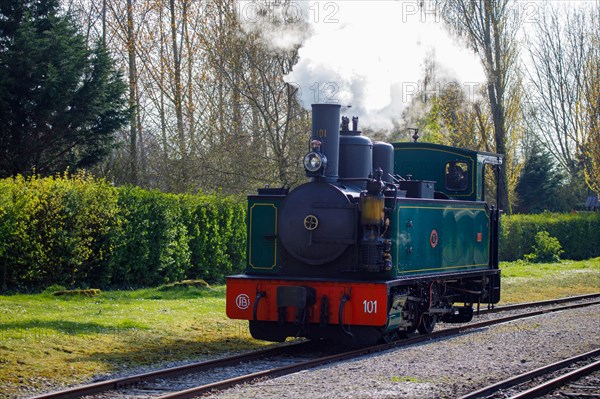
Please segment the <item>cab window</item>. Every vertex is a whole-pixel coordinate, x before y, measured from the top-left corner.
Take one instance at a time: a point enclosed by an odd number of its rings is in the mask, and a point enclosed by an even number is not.
[[[446,190],[453,191],[466,191],[468,187],[468,166],[466,162],[454,161],[446,163],[445,172],[445,186]]]

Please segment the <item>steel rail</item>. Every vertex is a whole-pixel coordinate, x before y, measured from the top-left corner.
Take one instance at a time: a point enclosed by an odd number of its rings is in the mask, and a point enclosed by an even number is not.
[[[223,390],[238,385],[251,382],[258,379],[268,378],[281,376],[339,361],[396,348],[403,347],[440,338],[456,336],[466,331],[486,327],[495,324],[499,324],[515,320],[543,314],[600,304],[600,300],[592,303],[570,305],[549,309],[536,311],[474,323],[440,331],[425,335],[359,349],[302,362],[295,364],[240,376],[160,396],[156,399],[189,399],[213,391]]]
[[[525,391],[511,397],[508,399],[530,399],[539,397],[554,390],[555,389],[563,386],[570,381],[581,377],[600,369],[600,360],[599,360],[562,375]]]
[[[521,303],[517,304],[507,305],[496,307],[489,309],[482,309],[478,312],[481,314],[497,313],[505,311],[516,310],[523,309],[528,307],[552,305],[564,303],[577,301],[579,300],[596,299],[600,297],[600,293],[589,294],[556,299],[533,302]]]
[[[537,377],[559,370],[563,369],[575,363],[594,357],[600,356],[600,349],[595,349],[595,350],[566,359],[517,375],[464,395],[457,399],[473,399],[486,397],[502,389],[510,388],[523,383]]]

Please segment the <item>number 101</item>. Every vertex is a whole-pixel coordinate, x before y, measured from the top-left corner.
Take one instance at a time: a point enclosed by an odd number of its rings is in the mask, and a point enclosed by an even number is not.
[[[370,301],[364,300],[363,303],[364,309],[364,313],[370,314],[375,313],[377,313],[377,301]]]

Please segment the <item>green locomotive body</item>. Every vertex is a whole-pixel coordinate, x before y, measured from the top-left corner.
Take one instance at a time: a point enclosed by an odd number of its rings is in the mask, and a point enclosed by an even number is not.
[[[317,106],[312,112],[323,112],[326,116],[313,116],[313,149],[304,160],[310,181],[293,190],[265,188],[248,197],[248,236],[247,265],[245,273],[227,278],[227,312],[229,317],[249,320],[251,334],[258,339],[280,341],[289,336],[304,336],[312,339],[329,338],[359,342],[370,342],[416,331],[430,333],[437,322],[463,322],[472,319],[474,305],[481,303],[495,304],[500,300],[500,272],[498,268],[498,233],[499,211],[485,202],[485,173],[501,166],[503,156],[427,143],[373,143],[356,133],[331,137],[326,134],[337,128],[339,117],[330,106]],[[330,142],[335,140],[340,146],[339,151]],[[330,169],[332,159],[337,163],[336,168]]]

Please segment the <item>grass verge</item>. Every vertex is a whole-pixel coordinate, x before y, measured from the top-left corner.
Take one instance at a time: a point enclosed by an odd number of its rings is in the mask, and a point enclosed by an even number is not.
[[[142,366],[191,359],[197,360],[219,353],[254,349],[268,344],[251,339],[248,333],[247,322],[228,320],[225,315],[225,287],[174,286],[132,291],[103,292],[95,296],[55,296],[50,294],[0,296],[0,399],[32,396],[39,389],[53,389],[57,386],[79,383],[107,374]],[[586,261],[566,261],[556,264],[528,264],[521,262],[503,263],[502,304],[538,300],[596,292],[600,291],[600,257]]]
[[[559,263],[543,264],[531,264],[521,261],[501,263],[502,275],[502,295],[501,304],[537,301],[600,292],[600,257],[584,261],[574,261],[564,260]]]

